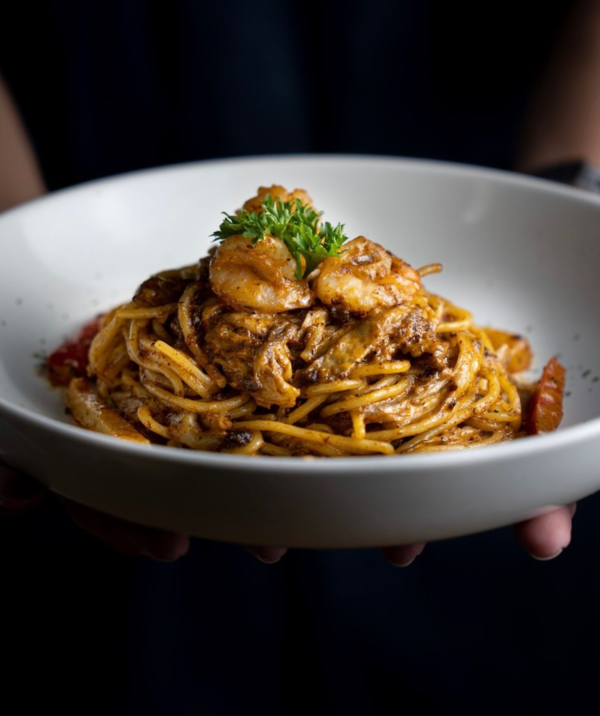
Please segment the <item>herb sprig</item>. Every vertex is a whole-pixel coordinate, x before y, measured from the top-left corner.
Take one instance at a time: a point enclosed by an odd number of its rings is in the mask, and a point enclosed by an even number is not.
[[[338,256],[340,247],[349,238],[343,233],[344,225],[339,223],[334,227],[328,221],[319,226],[319,220],[324,212],[317,212],[297,199],[289,202],[275,201],[269,194],[262,205],[262,211],[254,212],[243,210],[237,216],[223,212],[225,217],[218,230],[212,234],[217,242],[235,235],[241,235],[252,240],[253,245],[268,236],[280,239],[284,242],[297,264],[295,278],[299,280],[309,275],[323,259],[329,256]]]

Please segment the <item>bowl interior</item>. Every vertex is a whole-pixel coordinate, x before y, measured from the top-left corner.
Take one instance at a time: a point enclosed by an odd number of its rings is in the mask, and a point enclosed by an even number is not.
[[[221,211],[237,209],[259,186],[275,183],[307,189],[328,220],[345,222],[348,236],[365,235],[390,249],[416,267],[440,260],[445,272],[426,279],[427,288],[474,312],[476,322],[526,334],[535,349],[534,375],[552,355],[558,355],[568,372],[564,427],[600,417],[600,341],[597,282],[600,259],[600,201],[584,193],[502,173],[434,163],[371,158],[285,157],[201,163],[145,172],[81,186],[23,206],[0,216],[0,399],[70,424],[57,391],[50,390],[37,368],[43,358],[92,316],[130,298],[137,286],[153,272],[195,262],[210,246],[210,234],[218,227]]]

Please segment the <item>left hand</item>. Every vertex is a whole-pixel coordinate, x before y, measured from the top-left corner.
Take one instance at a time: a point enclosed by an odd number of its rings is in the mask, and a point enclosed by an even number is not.
[[[189,548],[189,537],[137,525],[106,515],[63,498],[58,498],[76,524],[118,550],[127,554],[144,556],[161,561],[172,561],[186,554]],[[570,543],[572,519],[577,506],[573,503],[544,515],[515,525],[516,538],[523,548],[538,560],[549,560],[559,555]],[[33,480],[7,466],[0,464],[0,514],[21,514],[36,505],[43,499],[45,492],[43,487]],[[409,566],[425,547],[425,542],[408,545],[385,547],[381,550],[391,564],[401,567]],[[270,564],[277,562],[287,552],[287,548],[247,546],[248,550],[262,562]]]

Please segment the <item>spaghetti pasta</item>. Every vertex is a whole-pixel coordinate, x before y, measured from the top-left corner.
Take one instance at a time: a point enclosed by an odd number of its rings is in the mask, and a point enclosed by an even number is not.
[[[156,275],[144,282],[131,302],[106,314],[89,350],[88,381],[71,382],[69,404],[77,421],[91,428],[89,415],[78,419],[78,391],[89,390],[145,441],[179,447],[247,455],[308,456],[390,455],[448,451],[497,443],[523,436],[525,400],[533,391],[519,386],[509,367],[527,367],[532,352],[524,339],[475,326],[470,312],[424,289],[421,278],[441,271],[441,264],[430,264],[416,271],[377,244],[361,237],[341,246],[340,229],[321,224],[306,193],[274,186],[260,191],[235,221],[264,226],[262,211],[287,211],[288,222],[308,219],[318,238],[311,251],[320,256],[318,263],[306,247],[300,251],[284,231],[281,237],[240,232],[229,235],[198,264]]]

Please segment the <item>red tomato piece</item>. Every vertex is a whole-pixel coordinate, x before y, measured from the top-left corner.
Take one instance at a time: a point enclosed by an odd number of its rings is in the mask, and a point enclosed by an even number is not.
[[[55,385],[67,385],[73,377],[82,377],[86,376],[89,349],[93,339],[100,330],[103,314],[101,314],[84,325],[82,329],[73,337],[66,340],[64,344],[52,353],[47,361],[50,380]]]
[[[566,375],[565,369],[554,356],[545,367],[537,388],[528,406],[525,424],[528,434],[532,435],[550,432],[557,429],[563,417],[563,397]]]

